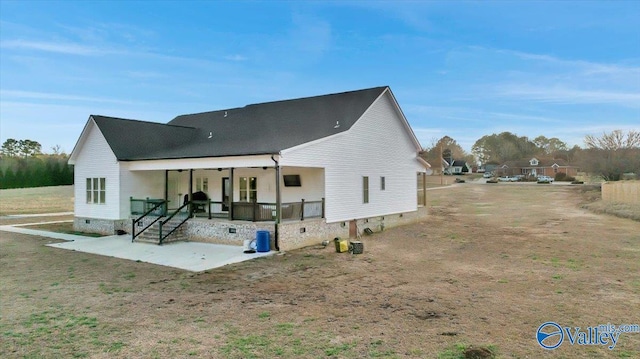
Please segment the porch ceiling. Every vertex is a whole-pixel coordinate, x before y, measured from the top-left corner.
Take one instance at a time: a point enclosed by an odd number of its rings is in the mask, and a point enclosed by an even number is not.
[[[128,169],[132,171],[170,170],[191,169],[233,168],[260,167],[274,167],[275,164],[270,155],[257,155],[253,156],[216,157],[200,158],[171,159],[159,160],[150,160],[122,162]],[[279,156],[275,155],[274,158],[279,161]]]

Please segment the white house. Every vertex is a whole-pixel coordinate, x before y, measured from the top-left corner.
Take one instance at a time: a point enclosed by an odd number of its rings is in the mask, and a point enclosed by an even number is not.
[[[156,243],[185,236],[191,240],[241,244],[244,240],[254,238],[257,230],[269,230],[272,247],[279,250],[297,248],[335,237],[352,235],[367,228],[377,231],[388,227],[417,220],[427,213],[419,204],[425,204],[424,181],[418,181],[430,165],[419,157],[421,147],[389,87],[376,88],[304,98],[248,105],[244,107],[180,116],[165,124],[91,115],[88,120],[70,157],[69,163],[75,165],[75,226],[77,230],[92,230],[110,234],[120,230],[132,234],[134,239],[157,238]]]

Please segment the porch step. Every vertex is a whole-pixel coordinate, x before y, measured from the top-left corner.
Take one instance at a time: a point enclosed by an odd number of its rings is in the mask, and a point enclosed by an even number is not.
[[[159,233],[160,235],[159,223],[157,223],[152,226],[136,237],[134,241],[137,242],[159,244]],[[188,241],[188,236],[184,232],[184,227],[180,227],[166,238],[164,239],[163,244],[166,243],[180,241]],[[172,220],[163,225],[163,233],[166,233],[172,230],[179,225],[182,220],[178,219],[179,220]]]

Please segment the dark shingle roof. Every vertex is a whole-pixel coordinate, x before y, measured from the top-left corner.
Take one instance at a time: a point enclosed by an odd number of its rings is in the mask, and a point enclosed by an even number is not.
[[[268,154],[273,154],[288,148],[348,130],[387,88],[386,86],[355,91],[296,99],[248,105],[244,107],[201,113],[178,116],[167,124],[127,120],[101,116],[92,116],[119,160],[133,160],[210,157]]]
[[[180,148],[183,144],[191,142],[196,136],[198,130],[194,128],[133,120],[95,115],[91,116],[104,136],[115,155],[118,160],[129,160],[145,158],[161,158],[173,152],[176,148]]]

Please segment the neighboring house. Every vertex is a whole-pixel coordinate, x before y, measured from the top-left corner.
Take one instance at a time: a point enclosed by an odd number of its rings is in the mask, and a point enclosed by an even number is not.
[[[119,231],[146,235],[156,228],[161,234],[173,231],[192,240],[241,245],[245,239],[254,239],[258,230],[270,231],[272,245],[276,250],[297,248],[339,236],[352,236],[366,227],[375,230],[418,220],[427,211],[417,203],[424,203],[423,177],[429,164],[418,156],[421,147],[389,87],[379,87],[356,91],[250,105],[244,107],[179,116],[166,124],[91,115],[70,157],[69,163],[75,165],[75,229],[108,233]],[[155,214],[182,218],[178,224],[160,226],[168,217],[153,224]]]
[[[431,166],[429,171],[427,171],[428,176],[429,175],[440,175],[446,172],[447,168],[449,167],[449,163],[444,159],[440,157],[439,156],[441,164],[440,166],[434,165]],[[424,161],[429,162],[429,159],[422,155],[423,156],[421,156]],[[431,160],[436,162],[438,162],[438,158]]]
[[[489,172],[493,173],[494,172],[498,169],[499,169],[499,164],[493,163],[488,163],[483,165],[485,172]]]
[[[498,172],[503,175],[523,175],[527,177],[549,176],[554,178],[557,173],[564,173],[568,176],[575,177],[578,171],[578,167],[570,165],[563,159],[540,159],[535,157],[528,160],[516,161],[508,161],[501,165],[497,171]]]
[[[471,169],[469,165],[463,160],[454,160],[451,164],[447,169],[448,174],[460,174],[467,173],[471,172]]]

